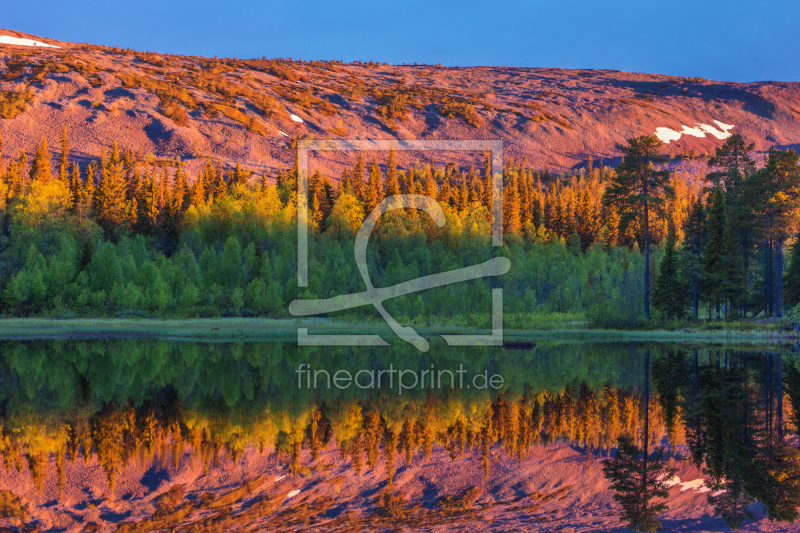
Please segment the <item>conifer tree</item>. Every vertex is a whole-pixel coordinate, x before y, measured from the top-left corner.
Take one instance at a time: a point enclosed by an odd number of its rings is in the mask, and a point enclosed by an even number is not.
[[[716,304],[717,319],[720,315],[720,305],[722,294],[723,270],[722,265],[725,252],[724,239],[726,220],[725,198],[722,190],[722,186],[718,185],[711,196],[705,228],[706,242],[703,258],[704,282],[704,290],[708,298],[709,304]]]
[[[709,190],[713,191],[718,185],[722,185],[727,193],[732,194],[732,200],[736,200],[742,189],[745,176],[751,172],[755,162],[748,155],[754,148],[754,143],[747,144],[741,134],[732,134],[722,146],[715,148],[715,155],[708,160],[708,167],[718,167],[719,170],[709,173],[704,180],[709,184]]]
[[[648,429],[649,421],[649,350],[645,357],[644,429],[643,450],[636,446],[629,435],[618,438],[618,449],[611,459],[606,460],[603,465],[604,476],[610,481],[614,500],[620,503],[623,509],[619,519],[636,531],[655,533],[661,526],[658,515],[669,508],[665,502],[657,502],[652,500],[669,498],[669,489],[667,483],[678,469],[668,466],[664,460],[664,450],[658,446],[650,454]]]
[[[83,188],[83,184],[80,175],[80,170],[79,165],[77,163],[73,163],[70,181],[69,183],[70,195],[70,206],[73,211],[77,211],[77,209],[81,199],[81,192]]]
[[[354,165],[351,179],[354,193],[362,202],[366,202],[365,189],[365,164],[363,154],[363,152],[359,152],[355,165]]]
[[[654,209],[657,213],[663,205],[666,196],[672,196],[673,190],[669,183],[669,170],[655,170],[654,165],[665,162],[665,157],[659,153],[662,143],[654,136],[641,136],[629,140],[626,146],[621,147],[624,159],[606,190],[606,200],[608,204],[615,203],[626,208],[622,213],[623,217],[631,218],[638,217],[640,212],[643,219],[645,267],[644,280],[644,309],[646,318],[650,319],[650,210]]]
[[[783,280],[785,301],[788,307],[792,308],[800,304],[800,230],[796,236],[792,248],[789,265],[785,272]]]
[[[484,196],[483,201],[490,215],[490,223],[492,222],[493,210],[492,211],[493,203],[493,186],[492,163],[492,153],[487,151],[484,166],[484,179],[483,190]]]
[[[59,172],[59,180],[64,184],[68,184],[70,176],[69,175],[68,161],[69,147],[66,130],[66,126],[62,128],[61,152]]]
[[[669,318],[681,318],[684,313],[685,289],[679,276],[676,249],[674,225],[670,224],[666,245],[665,253],[660,264],[659,273],[653,294],[653,306]]]
[[[46,139],[42,138],[32,161],[29,176],[31,182],[48,183],[52,178],[51,163],[49,150]]]
[[[783,288],[782,279],[784,267],[784,250],[785,242],[797,231],[800,208],[800,158],[794,149],[778,150],[772,148],[769,153],[763,173],[763,183],[765,190],[758,209],[765,223],[767,235],[774,244],[775,250],[776,265],[779,281],[776,285],[775,298],[775,313],[778,317],[782,316],[783,306]]]
[[[744,283],[744,272],[739,243],[733,221],[729,216],[726,222],[723,234],[723,252],[721,266],[721,278],[720,289],[722,298],[728,303],[725,309],[725,318],[729,316],[730,308],[735,306],[738,313],[742,309],[741,302],[746,301],[746,293]]]
[[[391,149],[389,153],[385,178],[384,183],[385,191],[383,196],[386,197],[400,194],[400,188],[398,180],[396,157],[394,149]]]
[[[194,182],[191,187],[190,192],[188,196],[190,205],[198,206],[205,205],[205,199],[206,195],[205,190],[205,184],[204,182],[206,174],[205,172],[199,172]]]
[[[435,180],[433,175],[433,171],[430,166],[426,166],[424,173],[425,176],[424,181],[424,190],[426,195],[434,199],[438,198],[438,185]]]
[[[343,192],[350,194],[354,191],[353,190],[350,174],[347,165],[344,166],[339,182],[339,187],[340,193]]]
[[[117,144],[113,143],[111,157],[106,159],[105,154],[101,157],[100,180],[94,192],[95,213],[98,221],[108,234],[114,229],[122,225],[126,220],[126,186],[123,175],[123,167]]]
[[[692,299],[692,314],[694,320],[698,320],[699,303],[702,289],[704,272],[703,267],[703,260],[705,248],[705,225],[706,215],[702,200],[694,199],[690,205],[689,213],[684,230],[685,237],[680,250],[680,268],[681,276],[687,286]]]
[[[383,200],[383,188],[381,182],[382,174],[376,159],[374,157],[370,167],[369,176],[369,180],[367,186],[367,190],[364,201],[366,208],[366,212],[369,213]]]

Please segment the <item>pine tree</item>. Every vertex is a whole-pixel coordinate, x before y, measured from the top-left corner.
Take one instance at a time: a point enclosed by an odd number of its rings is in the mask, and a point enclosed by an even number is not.
[[[725,198],[722,190],[722,186],[718,185],[714,190],[709,207],[705,230],[706,242],[703,258],[704,282],[704,290],[708,298],[709,304],[716,304],[717,319],[720,315],[720,305],[722,297],[723,267],[722,267],[725,250],[724,241],[726,218]]]
[[[722,146],[715,148],[715,155],[708,160],[708,167],[718,167],[719,170],[708,174],[704,180],[710,185],[708,191],[713,191],[718,185],[722,185],[727,193],[732,194],[732,200],[736,200],[742,189],[745,176],[751,172],[754,166],[754,162],[748,155],[754,148],[754,143],[746,144],[743,137],[739,134],[732,134]]]
[[[395,150],[391,148],[388,158],[386,173],[384,183],[384,193],[383,198],[400,194],[400,188],[398,180]]]
[[[516,179],[516,173],[512,173],[510,181],[504,189],[503,226],[503,232],[509,234],[518,233],[520,228],[520,203],[519,192]]]
[[[653,294],[653,306],[669,318],[682,318],[684,313],[685,289],[679,276],[676,249],[674,225],[670,224],[666,245],[665,253],[660,264],[659,271]]]
[[[366,201],[365,191],[366,187],[365,180],[365,166],[363,152],[359,152],[355,165],[354,165],[351,179],[354,193],[362,202]]]
[[[643,219],[645,267],[644,284],[644,309],[646,318],[650,319],[650,210],[660,211],[666,197],[672,195],[673,191],[669,181],[669,170],[655,170],[654,165],[665,162],[665,157],[659,153],[662,143],[654,136],[641,136],[629,140],[626,146],[621,147],[624,159],[618,168],[606,191],[606,203],[626,207],[621,211],[623,216],[629,218],[638,217],[640,212]]]
[[[785,300],[788,307],[792,308],[800,304],[800,230],[797,235],[791,251],[790,262],[783,279]]]
[[[69,145],[67,137],[66,127],[62,127],[62,135],[61,146],[62,148],[60,160],[59,175],[59,180],[64,184],[69,183],[69,172],[68,163]]]
[[[725,309],[725,317],[727,318],[730,310],[729,308],[734,306],[738,309],[742,308],[740,304],[746,297],[744,282],[742,259],[739,243],[733,221],[729,217],[725,225],[723,236],[723,252],[721,266],[721,278],[720,289],[722,298],[729,303]]]
[[[644,451],[635,445],[631,437],[626,435],[618,439],[618,449],[612,458],[603,463],[603,474],[610,481],[614,500],[622,505],[620,520],[631,528],[637,531],[654,533],[662,526],[657,516],[670,508],[665,502],[657,502],[652,500],[669,498],[668,480],[672,478],[677,469],[668,466],[664,459],[663,448],[656,448],[652,453],[648,452],[649,437],[645,436]],[[645,405],[649,407],[649,399],[645,393]],[[645,417],[645,425],[649,422],[646,408]]]
[[[205,172],[199,172],[193,184],[192,185],[188,196],[190,205],[198,206],[205,205],[205,199],[206,195],[205,190],[205,184],[204,182],[206,174]]]
[[[484,196],[483,200],[490,217],[490,223],[492,222],[493,212],[493,184],[494,182],[492,172],[492,153],[487,151],[484,166],[484,181],[483,188]]]
[[[113,144],[111,156],[107,159],[104,154],[101,159],[100,180],[94,194],[95,214],[100,225],[109,233],[114,229],[124,224],[127,219],[126,214],[126,186],[123,175],[123,167],[117,144]]]
[[[340,177],[339,184],[339,192],[344,193],[353,194],[353,189],[350,174],[347,165],[344,165],[342,173]]]
[[[784,265],[784,250],[785,242],[797,231],[800,208],[800,158],[794,149],[778,150],[772,148],[769,152],[763,175],[764,192],[758,209],[764,222],[768,238],[774,243],[776,263],[776,268],[780,281],[776,284],[775,299],[775,313],[778,317],[782,316],[783,306],[782,298],[783,294],[783,287],[782,280]]]
[[[46,139],[42,138],[32,161],[29,176],[31,182],[48,183],[52,178],[51,163],[49,150]]]
[[[704,276],[703,261],[706,240],[705,233],[705,224],[706,216],[703,202],[695,198],[690,205],[688,217],[684,229],[685,238],[681,246],[679,258],[681,277],[687,285],[690,294],[692,298],[692,314],[694,320],[698,320],[699,303],[702,289]]]
[[[366,212],[369,213],[383,200],[383,188],[381,183],[382,175],[381,171],[376,159],[373,159],[369,173],[369,180],[367,184],[367,189],[364,200],[366,208]]]

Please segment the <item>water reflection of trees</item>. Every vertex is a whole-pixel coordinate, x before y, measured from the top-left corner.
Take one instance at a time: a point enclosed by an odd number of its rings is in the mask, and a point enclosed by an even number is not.
[[[693,350],[686,352],[674,351],[659,357],[654,363],[654,379],[668,420],[673,412],[682,411],[681,421],[686,427],[686,439],[692,461],[711,477],[709,501],[730,526],[740,526],[749,515],[748,508],[755,500],[763,504],[771,520],[795,521],[800,503],[800,454],[795,436],[787,436],[785,422],[794,419],[791,408],[784,404],[784,394],[788,397],[792,406],[799,406],[800,376],[793,358],[786,362],[784,355],[778,352],[758,353],[712,349],[703,351]],[[792,430],[796,434],[798,426],[792,422]]]
[[[651,348],[653,389],[644,403],[644,348],[629,345],[558,343],[542,345],[531,351],[502,351],[478,348],[455,354],[447,352],[423,356],[403,349],[351,351],[329,348],[303,351],[282,343],[203,343],[128,340],[110,341],[11,342],[2,344],[0,397],[3,419],[1,447],[6,468],[27,469],[39,488],[45,482],[48,462],[54,461],[62,486],[66,463],[96,458],[111,485],[134,462],[173,468],[186,461],[208,470],[237,459],[249,447],[260,453],[272,453],[299,475],[323,450],[338,449],[342,461],[360,476],[367,470],[381,470],[389,486],[399,465],[426,462],[436,447],[445,448],[454,462],[468,454],[479,454],[484,475],[491,475],[493,453],[499,451],[520,461],[555,442],[568,442],[586,454],[586,469],[615,449],[620,436],[643,450],[665,445],[668,456],[686,455],[711,476],[714,507],[731,526],[743,523],[749,503],[761,500],[772,519],[794,520],[800,501],[800,459],[796,450],[795,407],[800,407],[800,373],[786,354],[731,351]],[[294,370],[302,361],[318,369],[405,368],[457,368],[462,362],[471,374],[487,368],[506,377],[506,388],[498,392],[474,390],[410,391],[403,396],[371,390],[310,390],[297,386]]]

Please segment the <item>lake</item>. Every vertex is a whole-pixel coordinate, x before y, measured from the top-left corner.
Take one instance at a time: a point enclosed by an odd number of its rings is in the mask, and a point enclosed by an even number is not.
[[[623,435],[644,447],[646,418],[648,450],[663,446],[664,460],[679,469],[668,519],[691,519],[698,530],[721,522],[710,503],[698,510],[695,502],[715,494],[716,506],[743,515],[751,507],[755,517],[791,518],[782,499],[795,497],[795,486],[783,475],[798,472],[793,406],[800,393],[795,347],[556,340],[533,340],[502,347],[448,347],[434,343],[426,354],[406,345],[373,348],[299,347],[295,342],[247,341],[202,342],[120,337],[5,341],[0,344],[0,406],[2,417],[3,496],[8,516],[43,529],[82,530],[89,522],[100,528],[168,528],[220,526],[208,517],[223,511],[229,522],[281,529],[302,524],[368,528],[458,522],[482,529],[489,514],[500,524],[541,524],[556,501],[569,500],[556,508],[573,510],[560,519],[587,530],[606,527],[618,512],[600,468]]]

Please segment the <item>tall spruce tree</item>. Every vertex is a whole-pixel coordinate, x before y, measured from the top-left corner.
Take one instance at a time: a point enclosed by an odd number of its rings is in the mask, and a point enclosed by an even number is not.
[[[30,166],[29,177],[31,182],[48,183],[52,178],[51,163],[49,150],[46,139],[43,138],[38,146]]]
[[[388,158],[384,183],[384,197],[392,196],[400,194],[400,188],[398,180],[396,157],[395,150],[391,148]]]
[[[657,137],[645,135],[627,140],[627,145],[621,147],[623,161],[618,167],[607,188],[605,201],[609,204],[616,204],[622,207],[621,212],[623,219],[638,218],[641,214],[644,231],[644,248],[645,262],[644,285],[644,310],[646,319],[650,319],[650,211],[660,212],[666,198],[674,193],[669,181],[669,170],[656,170],[655,165],[666,162],[667,158],[660,153],[662,143]]]
[[[784,295],[786,303],[788,307],[794,307],[800,304],[800,231],[798,231],[792,248],[789,265],[785,272],[783,280],[784,288]]]
[[[65,185],[69,183],[70,179],[68,164],[69,146],[66,129],[66,127],[62,127],[62,131],[60,164],[59,169],[59,180]]]
[[[653,294],[653,306],[668,318],[683,318],[684,312],[686,289],[680,278],[678,268],[678,260],[676,251],[675,232],[674,226],[670,224],[667,237],[665,253],[660,264],[659,273]]]
[[[706,235],[706,244],[703,257],[704,289],[709,301],[709,317],[711,313],[712,304],[716,306],[717,319],[720,315],[720,305],[722,297],[723,274],[723,260],[725,252],[724,240],[726,220],[725,198],[721,185],[717,185],[711,197],[705,231]]]
[[[783,303],[782,299],[783,291],[784,247],[786,242],[794,233],[798,226],[798,216],[800,212],[800,159],[794,149],[778,150],[772,148],[769,153],[764,171],[766,192],[761,205],[761,211],[766,222],[769,236],[774,243],[778,283],[776,283],[775,306],[775,316],[782,317]]]
[[[699,304],[701,294],[703,277],[703,258],[705,247],[705,221],[706,217],[703,202],[699,199],[693,199],[690,204],[688,216],[684,228],[685,237],[680,249],[679,260],[681,277],[687,285],[692,301],[692,315],[694,320],[698,320]]]

